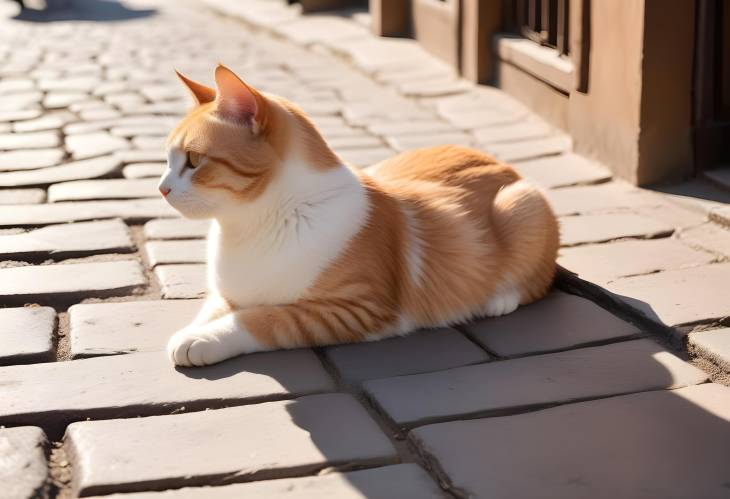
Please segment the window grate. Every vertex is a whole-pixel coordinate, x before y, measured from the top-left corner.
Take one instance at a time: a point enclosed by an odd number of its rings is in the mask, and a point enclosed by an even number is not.
[[[508,0],[506,4],[508,8],[508,15],[512,30],[542,45],[551,47],[566,55],[570,53],[569,38],[569,6],[570,0]]]

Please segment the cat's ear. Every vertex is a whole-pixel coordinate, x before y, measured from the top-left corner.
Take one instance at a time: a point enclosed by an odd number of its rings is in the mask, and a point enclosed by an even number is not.
[[[267,106],[266,99],[257,91],[241,80],[235,73],[225,66],[218,64],[215,73],[215,79],[217,87],[217,110],[224,117],[233,121],[246,123],[252,126],[255,132],[259,130],[265,125]]]
[[[183,83],[188,88],[199,105],[214,101],[216,97],[216,90],[196,82],[188,78],[178,71],[176,69],[175,71],[178,77]]]

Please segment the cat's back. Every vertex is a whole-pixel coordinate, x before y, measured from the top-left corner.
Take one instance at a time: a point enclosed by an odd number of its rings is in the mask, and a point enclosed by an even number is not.
[[[395,182],[412,181],[433,182],[453,187],[476,188],[484,188],[497,191],[500,187],[519,180],[520,176],[508,165],[502,164],[494,158],[480,151],[466,147],[454,145],[443,145],[404,152],[366,169],[369,174],[382,181],[391,181]]]

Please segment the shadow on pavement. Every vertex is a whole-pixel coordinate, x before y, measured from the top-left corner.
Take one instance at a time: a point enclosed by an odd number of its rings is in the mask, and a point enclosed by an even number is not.
[[[43,10],[23,9],[12,19],[31,22],[82,21],[122,21],[147,17],[157,14],[157,9],[131,9],[116,0],[68,0],[63,7],[50,8]]]

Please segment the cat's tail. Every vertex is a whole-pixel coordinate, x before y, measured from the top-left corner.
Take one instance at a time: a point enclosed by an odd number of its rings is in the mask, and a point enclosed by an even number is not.
[[[511,278],[521,291],[521,304],[526,304],[542,297],[550,288],[555,274],[557,253],[559,246],[559,227],[553,212],[541,190],[525,180],[521,179],[505,186],[495,196],[493,204],[493,225],[505,250],[508,254],[505,260],[509,262],[509,273]]]

